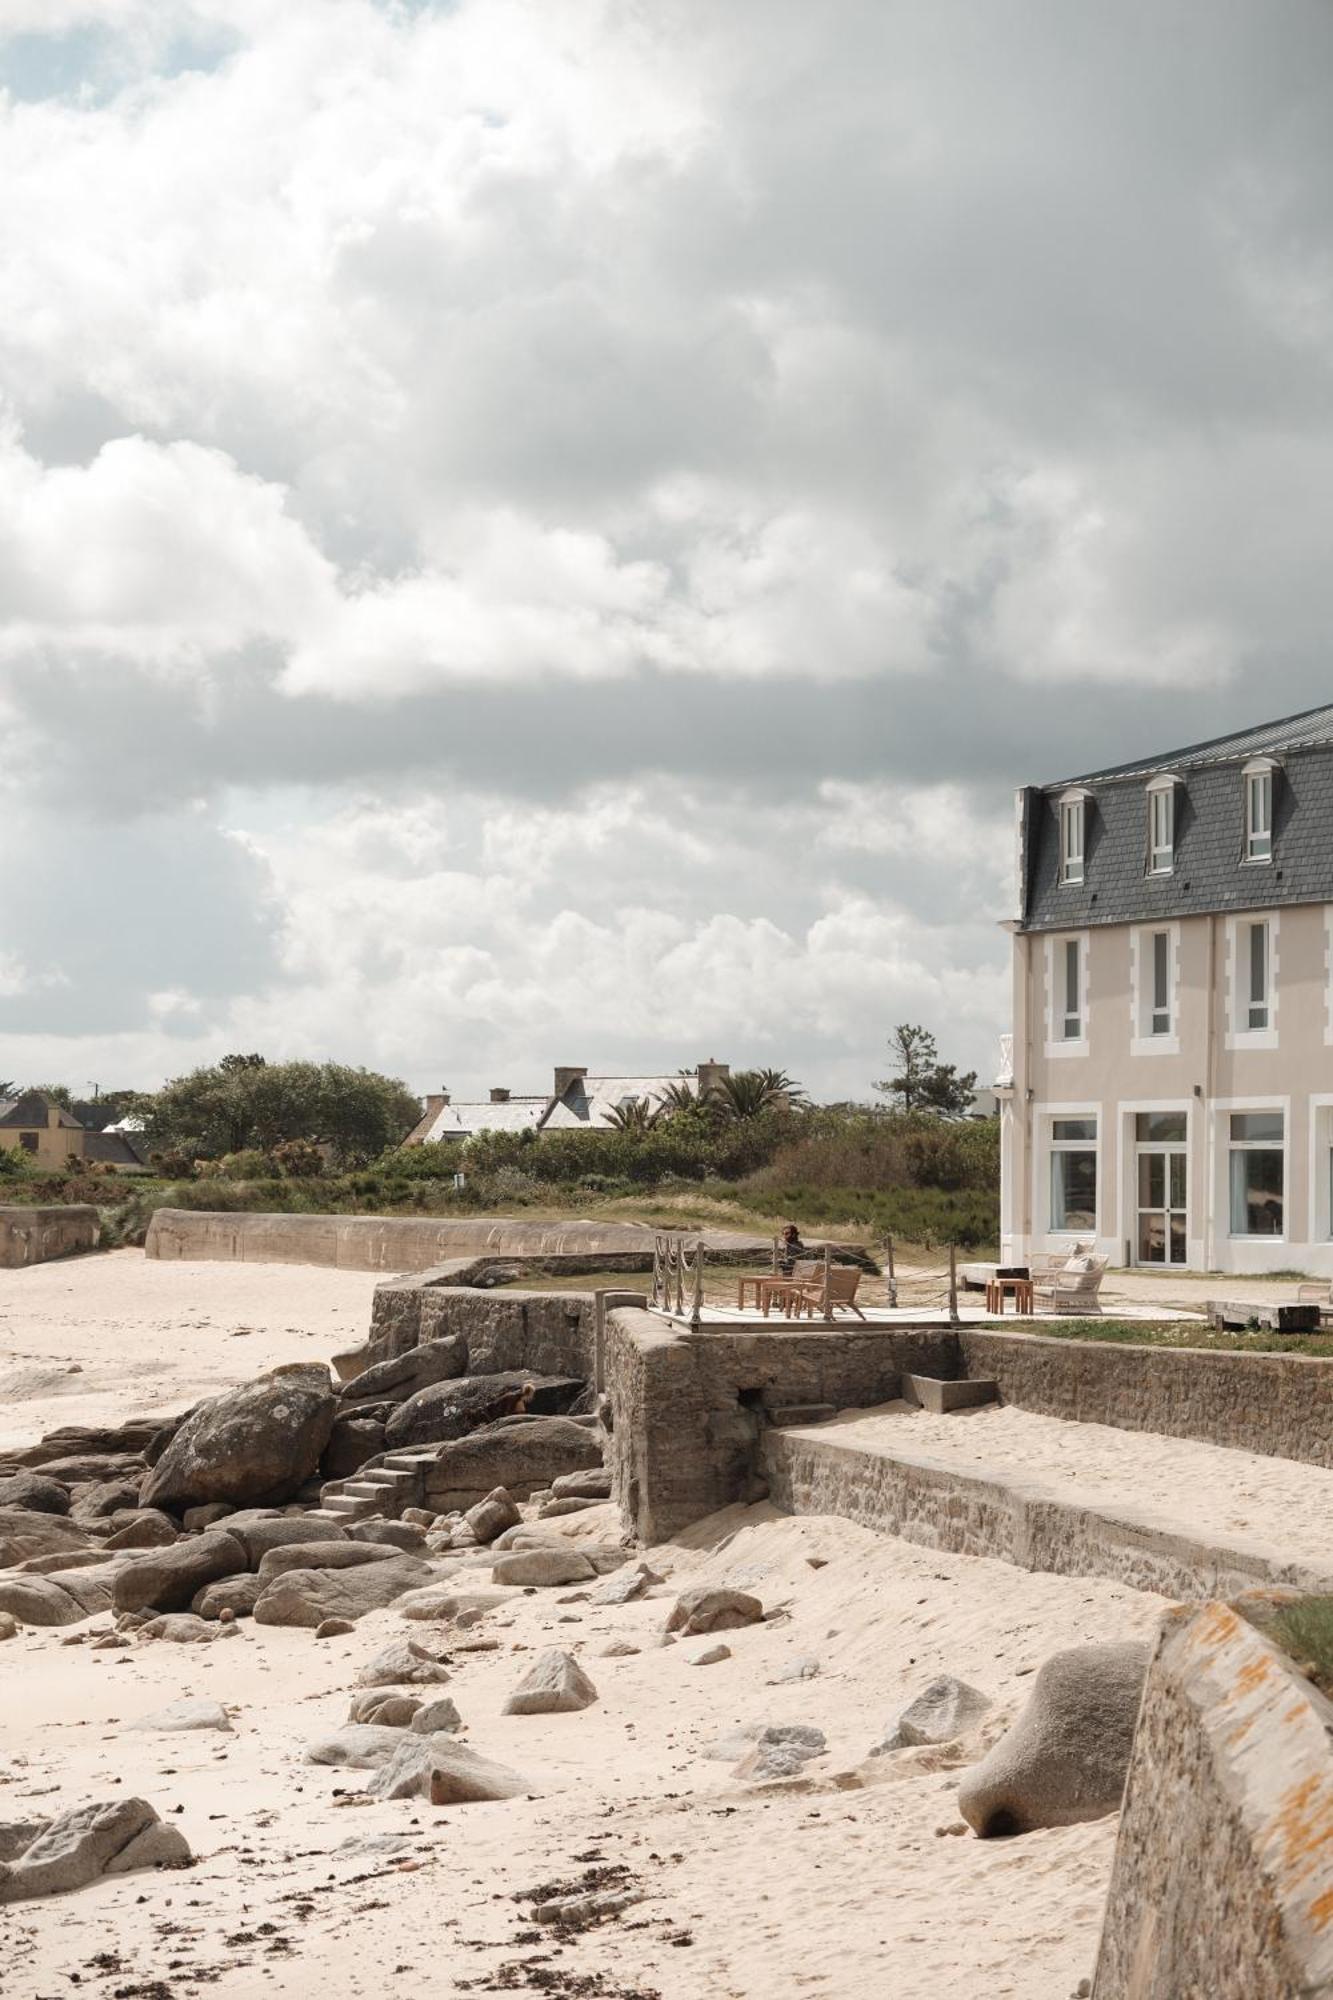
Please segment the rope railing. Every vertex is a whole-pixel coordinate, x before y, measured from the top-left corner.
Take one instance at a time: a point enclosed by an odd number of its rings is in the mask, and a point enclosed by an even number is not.
[[[702,1318],[705,1260],[705,1247],[702,1239],[695,1243],[692,1257],[683,1236],[655,1233],[651,1304],[654,1309],[674,1317],[686,1319],[692,1328],[698,1328]]]

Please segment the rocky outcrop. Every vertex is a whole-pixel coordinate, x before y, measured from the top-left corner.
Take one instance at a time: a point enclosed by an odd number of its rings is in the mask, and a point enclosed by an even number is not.
[[[385,1447],[385,1422],[379,1418],[340,1415],[334,1422],[321,1462],[320,1470],[323,1480],[341,1480],[352,1476],[370,1459],[381,1453]]]
[[[466,1375],[468,1367],[468,1345],[463,1337],[452,1335],[424,1342],[402,1353],[374,1362],[353,1379],[343,1384],[339,1393],[342,1410],[348,1411],[381,1401],[401,1403],[428,1386]]]
[[[217,1580],[247,1569],[246,1553],[240,1541],[225,1530],[211,1530],[128,1561],[116,1576],[112,1599],[118,1611],[169,1611],[186,1609],[197,1592]]]
[[[599,1467],[603,1456],[599,1434],[590,1427],[563,1416],[514,1418],[490,1425],[443,1447],[425,1473],[426,1501],[437,1513],[466,1508],[484,1499],[495,1488],[503,1485],[516,1500],[526,1499],[565,1472]]]
[[[959,1788],[958,1805],[963,1818],[982,1837],[1009,1835],[1101,1818],[1119,1808],[1124,1792],[1150,1648],[1139,1642],[1078,1647],[1053,1656],[1039,1669],[1025,1710],[979,1765],[968,1771]]]
[[[51,1823],[10,1863],[0,1863],[0,1905],[80,1889],[102,1877],[153,1867],[179,1867],[189,1865],[193,1858],[182,1832],[162,1822],[155,1809],[145,1800],[134,1798],[99,1802],[65,1814]]]
[[[416,1392],[393,1411],[385,1426],[386,1447],[396,1449],[459,1439],[505,1416],[519,1412],[549,1415],[564,1413],[582,1392],[584,1385],[578,1378],[537,1376],[513,1371],[436,1382]]]
[[[141,1503],[177,1509],[210,1501],[226,1501],[238,1506],[273,1504],[292,1497],[316,1472],[339,1408],[326,1367],[299,1363],[202,1403],[180,1427],[143,1483]]]
[[[27,1470],[18,1470],[0,1478],[0,1509],[15,1509],[63,1516],[69,1511],[70,1499],[68,1488],[64,1484],[45,1475]]]
[[[597,1688],[573,1655],[558,1648],[549,1648],[542,1652],[504,1704],[504,1713],[518,1715],[561,1713],[582,1710],[598,1700]]]
[[[370,1610],[385,1608],[408,1590],[423,1586],[433,1578],[428,1564],[395,1549],[391,1559],[370,1562],[349,1570],[310,1569],[290,1571],[272,1580],[256,1602],[253,1614],[257,1624],[316,1628],[329,1618],[356,1620]]]

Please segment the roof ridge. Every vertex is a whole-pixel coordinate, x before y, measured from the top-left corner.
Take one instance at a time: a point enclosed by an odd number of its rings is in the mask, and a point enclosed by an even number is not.
[[[1327,716],[1333,734],[1333,703],[1320,703],[1308,709],[1232,731],[1164,752],[1141,757],[1043,785],[1040,789],[1048,792],[1074,785],[1169,768],[1175,764],[1191,761],[1207,761],[1205,753],[1219,751],[1230,745],[1244,746],[1259,736],[1267,737],[1318,716]],[[1308,739],[1288,747],[1309,747],[1312,739]]]

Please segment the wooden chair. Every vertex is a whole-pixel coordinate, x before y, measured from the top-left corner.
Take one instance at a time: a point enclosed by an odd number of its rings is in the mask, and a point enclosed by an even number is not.
[[[1048,1276],[1034,1274],[1034,1304],[1037,1310],[1094,1314],[1100,1313],[1099,1290],[1110,1259],[1106,1257],[1078,1256],[1070,1258],[1064,1266]]]
[[[824,1272],[822,1264],[814,1264],[814,1276],[793,1276],[783,1292],[784,1309],[788,1317],[799,1316],[804,1313],[812,1317],[823,1310],[825,1301]],[[828,1308],[831,1315],[840,1310],[848,1310],[864,1321],[866,1315],[855,1301],[862,1271],[856,1266],[835,1265],[828,1269]]]

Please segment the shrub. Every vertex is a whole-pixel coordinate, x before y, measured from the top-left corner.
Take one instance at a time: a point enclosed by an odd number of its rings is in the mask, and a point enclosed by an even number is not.
[[[215,1162],[198,1161],[194,1164],[196,1173],[207,1178],[217,1177],[229,1181],[250,1181],[273,1177],[275,1170],[274,1160],[260,1150],[248,1149],[227,1154]]]
[[[296,1138],[280,1142],[273,1150],[272,1159],[284,1175],[290,1179],[317,1178],[323,1174],[325,1163],[323,1155],[318,1144],[308,1139]]]

